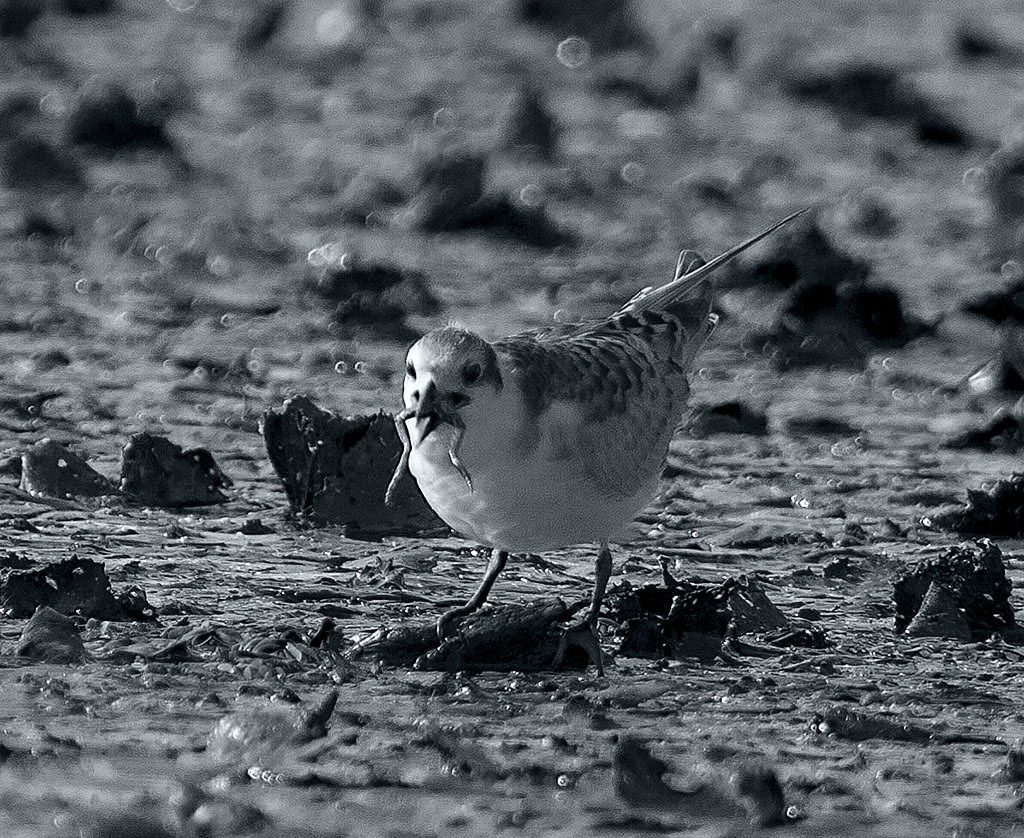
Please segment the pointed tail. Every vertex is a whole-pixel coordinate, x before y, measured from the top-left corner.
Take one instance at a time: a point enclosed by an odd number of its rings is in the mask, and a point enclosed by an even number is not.
[[[646,310],[666,310],[674,304],[691,298],[703,287],[712,272],[786,224],[808,211],[808,207],[790,215],[758,234],[735,246],[707,262],[694,267],[695,262],[701,261],[698,256],[694,261],[692,251],[682,251],[677,264],[675,279],[657,288],[646,290],[633,297],[617,314],[633,313]]]

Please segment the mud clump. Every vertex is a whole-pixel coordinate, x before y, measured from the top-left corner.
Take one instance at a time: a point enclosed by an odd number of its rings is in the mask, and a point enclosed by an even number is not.
[[[975,544],[963,544],[950,547],[941,555],[924,560],[898,578],[894,584],[893,598],[896,610],[895,629],[897,633],[905,632],[923,609],[927,598],[932,599],[925,614],[921,616],[916,633],[936,629],[939,614],[945,614],[942,630],[952,632],[959,630],[949,620],[963,620],[973,640],[985,639],[994,632],[1015,628],[1016,624],[1009,598],[1012,585],[1006,574],[1002,553],[996,545],[986,539],[981,539]],[[934,585],[944,589],[942,593],[930,591]]]
[[[66,189],[81,186],[84,180],[81,169],[75,160],[42,137],[26,134],[17,136],[0,143],[0,183],[9,188],[26,190],[47,188]]]
[[[870,353],[883,349],[896,349],[931,331],[927,325],[910,317],[905,313],[899,293],[891,288],[868,285],[845,285],[837,287],[825,282],[794,287],[773,331],[765,337],[765,348],[771,351],[774,364],[781,369],[797,366],[818,365],[848,365],[861,367]]]
[[[937,527],[962,533],[1002,537],[1019,537],[1024,535],[1024,473],[1014,473],[1008,478],[999,480],[988,489],[967,489],[967,502],[963,507],[941,509],[931,516],[932,523]]]
[[[455,636],[439,644],[437,630],[434,624],[383,629],[361,641],[351,650],[350,655],[374,659],[387,665],[402,666],[412,665],[418,670],[455,672],[504,671],[534,672],[553,669],[565,628],[564,624],[584,603],[570,607],[558,598],[537,600],[523,605],[501,605],[470,615],[461,623]],[[565,656],[566,668],[575,668],[593,662],[588,654]]]
[[[768,432],[768,416],[761,410],[739,401],[731,401],[712,405],[702,405],[695,408],[686,424],[691,436],[702,438],[719,434],[746,434],[764,437]]]
[[[625,583],[608,593],[605,615],[618,623],[618,654],[632,657],[655,658],[667,657],[711,659],[719,653],[722,641],[728,636],[788,627],[788,620],[771,602],[759,586],[744,579],[730,577],[719,583],[694,582],[673,579],[663,564],[663,585],[648,584],[637,588]]]
[[[92,497],[115,494],[116,490],[112,483],[92,468],[84,459],[56,441],[46,438],[38,442],[22,455],[21,488],[31,495],[64,499],[76,497]]]
[[[71,664],[80,662],[88,656],[74,620],[45,605],[40,605],[27,623],[17,644],[16,651],[20,657],[31,658],[54,664]]]
[[[74,557],[31,570],[7,570],[0,573],[0,610],[12,617],[29,617],[39,606],[46,606],[63,614],[103,620],[128,621],[146,621],[154,619],[154,610],[140,589],[133,589],[121,595],[114,595],[103,564],[90,560]]]
[[[415,226],[427,232],[452,232],[478,230],[506,236],[537,247],[551,247],[570,242],[570,237],[550,224],[542,207],[514,204],[507,195],[484,191],[487,160],[484,155],[469,153],[445,153],[427,160],[420,168],[411,208]]]
[[[233,483],[219,468],[210,452],[203,448],[184,450],[166,438],[145,433],[140,433],[132,436],[122,449],[120,491],[135,502],[145,505],[172,508],[217,504],[228,500],[220,489],[230,487]]]
[[[419,271],[403,269],[386,263],[366,261],[348,253],[340,264],[328,264],[314,268],[308,279],[315,294],[335,305],[331,318],[344,331],[367,331],[377,334],[386,333],[396,339],[405,341],[417,338],[420,334],[407,325],[406,319],[410,314],[433,315],[440,311],[441,305],[426,276]]]
[[[787,84],[788,91],[797,98],[826,105],[841,113],[857,117],[875,118],[908,125],[921,143],[960,147],[969,146],[973,140],[969,132],[918,90],[897,68],[864,62],[840,60],[822,66],[802,69],[794,74]]]
[[[550,160],[556,156],[560,129],[541,93],[536,87],[525,85],[519,88],[512,102],[504,132],[504,145],[510,150],[532,154],[544,160]]]
[[[411,533],[444,530],[445,525],[428,506],[411,477],[398,482],[393,506],[385,506],[384,499],[390,479],[400,458],[402,447],[392,418],[383,412],[370,416],[342,417],[320,408],[304,395],[286,400],[281,409],[268,411],[262,418],[261,429],[270,460],[284,487],[293,514],[318,525],[333,524],[347,525],[353,533]]]
[[[118,83],[97,81],[85,85],[79,92],[69,108],[65,126],[65,132],[69,142],[111,151],[142,147],[169,150],[172,146],[162,123],[142,114],[139,103]]]

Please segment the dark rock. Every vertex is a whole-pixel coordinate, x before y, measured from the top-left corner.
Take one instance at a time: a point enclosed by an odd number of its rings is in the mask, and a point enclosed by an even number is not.
[[[971,640],[972,635],[967,621],[959,608],[955,596],[946,588],[934,580],[929,586],[919,609],[905,630],[906,635],[920,637],[943,637],[962,640]]]
[[[987,489],[967,489],[967,503],[962,507],[939,511],[930,516],[934,524],[941,528],[963,533],[988,536],[1019,537],[1024,535],[1024,473],[1014,473],[1009,478],[1001,479]]]
[[[504,131],[504,144],[509,149],[526,151],[534,154],[543,159],[550,159],[555,156],[559,134],[559,129],[539,90],[532,85],[522,85],[514,97]]]
[[[1018,416],[1002,409],[987,423],[980,427],[967,430],[953,437],[946,442],[947,447],[958,449],[970,448],[988,451],[1001,451],[1007,453],[1018,453],[1024,449],[1024,424]]]
[[[87,655],[85,648],[74,621],[50,607],[40,604],[26,625],[18,642],[16,650],[19,656],[37,659],[49,663],[62,664],[80,663]]]
[[[285,0],[262,0],[248,5],[235,37],[235,45],[240,52],[247,53],[257,52],[269,42],[281,27],[290,4]]]
[[[897,632],[904,632],[921,609],[929,590],[934,584],[942,588],[953,604],[946,608],[947,613],[953,606],[962,616],[974,640],[984,639],[996,631],[1014,628],[1016,624],[1009,598],[1012,585],[1006,574],[1002,553],[996,545],[986,539],[981,539],[975,545],[963,544],[950,547],[941,555],[920,561],[909,571],[901,575],[894,584],[895,628]],[[944,607],[947,601],[938,598],[936,607]]]
[[[39,0],[0,0],[0,37],[22,37],[31,25],[41,14],[44,8],[44,3]]]
[[[0,609],[12,617],[25,617],[30,615],[40,606],[46,606],[64,614],[104,620],[150,620],[154,618],[154,609],[136,589],[116,597],[111,591],[109,579],[102,564],[74,556],[69,559],[49,564],[34,570],[6,570],[0,576]]]
[[[649,39],[642,27],[630,0],[516,0],[516,7],[520,18],[528,22],[546,27],[561,38],[576,36],[584,38],[596,50],[618,50],[648,46]]]
[[[343,266],[330,265],[314,268],[310,278],[315,293],[335,304],[331,319],[344,330],[368,330],[376,335],[387,334],[395,339],[405,341],[420,335],[405,323],[408,315],[435,315],[441,308],[441,304],[425,275],[417,271],[403,269],[384,263],[365,262],[350,254],[344,261]]]
[[[747,434],[761,436],[768,434],[768,421],[765,412],[738,401],[731,401],[713,405],[701,405],[695,407],[687,422],[687,427],[691,435],[700,438],[718,434]]]
[[[480,230],[508,236],[534,246],[549,247],[569,242],[569,236],[553,227],[541,207],[519,207],[503,194],[484,193],[485,156],[468,153],[450,153],[437,156],[425,162],[420,168],[417,178],[418,185],[412,203],[412,214],[417,227],[428,232],[447,232]]]
[[[106,478],[90,467],[84,459],[59,443],[47,438],[36,443],[22,455],[21,488],[32,495],[58,498],[89,497],[116,494],[116,489]]]
[[[306,397],[298,396],[286,401],[280,410],[264,413],[261,426],[269,457],[284,486],[292,512],[317,524],[345,524],[355,532],[374,533],[413,533],[446,527],[425,502],[412,477],[407,477],[398,484],[393,506],[384,506],[384,496],[402,450],[392,418],[383,412],[373,416],[342,417],[319,408]]]
[[[969,145],[973,140],[967,131],[922,94],[900,69],[863,62],[841,60],[824,67],[799,70],[787,83],[788,91],[798,98],[827,105],[843,113],[861,117],[877,118],[910,125],[919,141],[932,144],[959,146]]]
[[[163,124],[143,118],[139,105],[125,89],[116,83],[96,81],[82,87],[69,108],[66,120],[65,131],[70,142],[110,150],[115,150],[136,147],[146,147],[166,150],[172,147],[165,133]]]
[[[203,448],[184,450],[166,438],[145,433],[140,433],[132,436],[122,449],[120,490],[134,501],[146,505],[174,508],[222,503],[227,499],[220,489],[232,486],[232,481],[222,473],[210,452]]]
[[[0,142],[0,183],[10,188],[19,189],[58,188],[64,189],[80,186],[83,181],[81,169],[73,159],[41,137],[26,134]]]

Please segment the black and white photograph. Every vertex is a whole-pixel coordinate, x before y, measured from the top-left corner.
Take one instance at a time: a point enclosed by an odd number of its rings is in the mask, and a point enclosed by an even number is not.
[[[1024,834],[1024,555],[1024,6],[1006,0],[0,0],[0,838],[632,838],[995,838]]]

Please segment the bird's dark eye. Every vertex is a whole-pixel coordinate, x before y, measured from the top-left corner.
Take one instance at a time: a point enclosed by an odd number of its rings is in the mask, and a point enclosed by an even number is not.
[[[470,362],[463,368],[462,375],[464,381],[468,384],[475,384],[481,379],[483,372],[482,365],[478,362]]]
[[[449,397],[452,405],[457,408],[461,407],[467,404],[471,400],[467,394],[457,391],[453,391]]]
[[[416,376],[416,372],[415,368],[411,362],[408,362],[406,368],[406,375],[411,379],[415,380]]]

